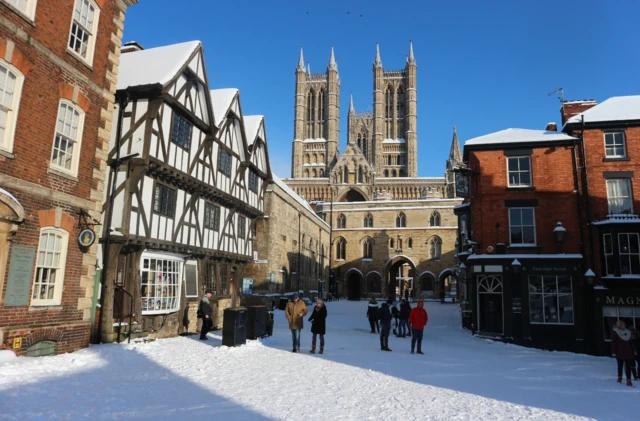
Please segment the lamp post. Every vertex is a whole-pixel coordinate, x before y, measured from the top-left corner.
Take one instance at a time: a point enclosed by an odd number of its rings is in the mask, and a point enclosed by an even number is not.
[[[515,274],[519,274],[521,272],[522,266],[518,259],[514,259],[511,264],[513,271]]]
[[[590,267],[584,274],[584,278],[586,282],[585,295],[585,326],[595,326],[595,317],[594,291],[593,287],[595,282],[596,275]],[[587,342],[588,350],[595,354],[596,350],[595,335],[586,328],[586,336],[592,338]]]
[[[563,226],[562,222],[557,222],[557,226],[554,228],[554,232],[556,236],[558,248],[558,252],[562,251],[561,250],[561,245],[564,239],[565,234],[566,230]]]

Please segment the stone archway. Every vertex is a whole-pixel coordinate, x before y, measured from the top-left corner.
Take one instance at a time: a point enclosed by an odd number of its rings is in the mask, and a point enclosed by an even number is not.
[[[411,296],[414,296],[415,276],[416,267],[414,262],[409,257],[402,255],[392,257],[386,264],[384,272],[384,278],[386,282],[386,288],[387,296],[394,299],[401,294],[408,290]]]
[[[363,277],[362,273],[358,269],[352,268],[345,275],[347,291],[347,299],[350,300],[356,301],[360,300],[361,290],[361,285]]]
[[[457,295],[457,286],[458,280],[454,270],[451,268],[447,268],[442,271],[438,277],[438,281],[439,291],[444,291],[445,296],[456,297]],[[441,292],[439,296],[442,296]]]
[[[25,216],[25,212],[22,206],[14,196],[4,189],[0,188],[0,291],[4,283],[4,274],[6,273],[8,264],[7,260],[10,241],[18,230],[18,225],[24,221]]]

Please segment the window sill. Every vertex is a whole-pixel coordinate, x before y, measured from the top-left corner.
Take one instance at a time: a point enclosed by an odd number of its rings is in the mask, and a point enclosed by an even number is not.
[[[531,325],[544,326],[572,326],[575,324],[573,323],[555,323],[551,322],[547,323],[541,322],[530,322]]]
[[[35,27],[35,21],[30,17],[23,12],[22,11],[11,4],[5,1],[1,1],[5,6],[16,14],[21,18],[27,23],[33,27]]]
[[[611,162],[626,161],[630,161],[632,160],[628,157],[606,157],[602,159],[602,162]]]
[[[507,246],[507,250],[522,250],[539,251],[541,247],[534,244],[524,244],[522,245],[518,244],[513,244],[515,245],[511,245]]]
[[[84,66],[89,70],[93,72],[93,68],[91,64],[87,62],[84,58],[74,51],[70,49],[67,46],[66,52],[69,56],[73,57],[75,60]]]
[[[52,167],[48,167],[48,172],[75,182],[79,181],[77,177],[68,173],[65,172]]]
[[[506,187],[507,192],[508,191],[534,191],[537,189],[533,186],[524,186],[520,187],[514,186],[510,186]]]
[[[28,310],[30,312],[51,311],[61,311],[63,308],[63,306],[59,304],[55,304],[51,303],[53,304],[30,304]]]
[[[15,159],[15,155],[12,153],[8,151],[0,149],[0,156],[3,156],[10,159]]]

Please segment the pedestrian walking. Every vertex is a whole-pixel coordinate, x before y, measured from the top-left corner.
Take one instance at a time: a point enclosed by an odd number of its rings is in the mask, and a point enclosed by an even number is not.
[[[391,328],[392,315],[391,308],[393,301],[390,297],[386,302],[386,305],[382,305],[378,311],[378,319],[381,325],[380,337],[381,351],[392,351],[388,346],[389,336]]]
[[[379,307],[376,300],[373,296],[369,302],[366,316],[370,322],[371,333],[376,334],[376,327],[379,334],[380,332],[380,328],[377,315]]]
[[[631,366],[635,361],[637,355],[634,342],[631,339],[631,332],[627,329],[624,321],[619,320],[616,324],[611,335],[611,348],[612,356],[617,359],[618,377],[617,382],[622,383],[622,372],[623,366],[625,366],[626,384],[628,386],[632,386],[631,375]]]
[[[316,301],[316,305],[313,309],[313,311],[308,321],[312,323],[311,331],[312,333],[312,347],[309,353],[315,354],[316,346],[316,338],[318,334],[320,337],[320,343],[319,354],[323,354],[324,348],[325,343],[324,338],[326,327],[327,310],[325,305],[323,299],[319,298]]]
[[[199,340],[208,340],[206,334],[210,331],[213,326],[212,315],[213,317],[213,310],[209,300],[213,294],[211,290],[207,290],[204,295],[200,301],[197,311],[197,317],[202,319],[202,326]]]
[[[303,317],[307,314],[308,310],[304,302],[300,299],[298,294],[294,293],[291,300],[287,304],[285,311],[286,318],[287,318],[292,335],[293,347],[292,352],[296,353],[300,353],[300,341],[301,331],[303,327]]]
[[[417,343],[417,354],[423,354],[421,349],[424,329],[428,322],[428,315],[424,307],[424,303],[421,299],[417,303],[417,307],[412,309],[409,316],[409,320],[411,324],[413,334],[411,342],[411,354],[414,354],[414,350]]]
[[[398,319],[399,323],[398,332],[399,337],[406,337],[407,331],[407,324],[409,319],[409,315],[411,311],[411,306],[404,297],[401,301],[400,308],[398,315]]]

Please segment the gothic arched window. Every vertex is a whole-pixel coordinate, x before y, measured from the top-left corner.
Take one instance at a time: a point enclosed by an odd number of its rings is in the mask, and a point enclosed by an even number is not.
[[[413,242],[412,238],[409,238],[407,241],[407,245],[409,249],[412,249],[413,247]]]
[[[309,171],[310,170],[306,169],[304,171],[304,178],[308,178],[309,176]]]
[[[390,239],[389,242],[389,248],[392,248],[393,249],[395,244],[394,241],[394,239]]]
[[[392,165],[392,157],[391,155],[387,155],[387,165]]]
[[[434,211],[430,218],[430,226],[434,226],[433,227],[437,226],[441,226],[441,218],[439,213]]]
[[[320,89],[319,93],[318,94],[318,99],[319,119],[320,123],[324,122],[325,118],[325,103],[324,105],[325,100],[325,96],[324,89]]]
[[[340,214],[338,217],[337,223],[337,227],[340,228],[346,228],[346,217],[344,214]]]
[[[343,238],[339,238],[336,243],[336,259],[343,260],[345,260],[346,256],[346,240]]]
[[[373,244],[372,240],[369,238],[363,242],[363,258],[367,259],[371,259],[372,257],[372,252]]]
[[[362,166],[359,166],[358,169],[358,183],[363,183],[363,171]]]
[[[442,240],[438,237],[436,236],[431,239],[430,244],[430,252],[431,260],[440,260],[441,254]]]
[[[317,171],[318,170],[314,169],[312,171],[312,177],[315,178],[317,177]]]
[[[343,183],[346,184],[348,183],[348,167],[344,166],[346,167],[343,167],[342,180]]]
[[[384,172],[384,177],[389,177],[389,172],[390,171],[386,170]]]
[[[307,138],[315,138],[314,127],[316,110],[315,109],[315,93],[313,89],[310,89],[307,95]]]
[[[362,145],[361,149],[364,156],[368,159],[368,148],[367,137],[366,133],[363,133],[362,136]]]
[[[373,217],[371,214],[367,214],[364,218],[364,227],[368,227],[369,228],[373,227]]]
[[[405,214],[401,212],[401,213],[398,214],[396,218],[396,227],[406,227],[406,218]]]

